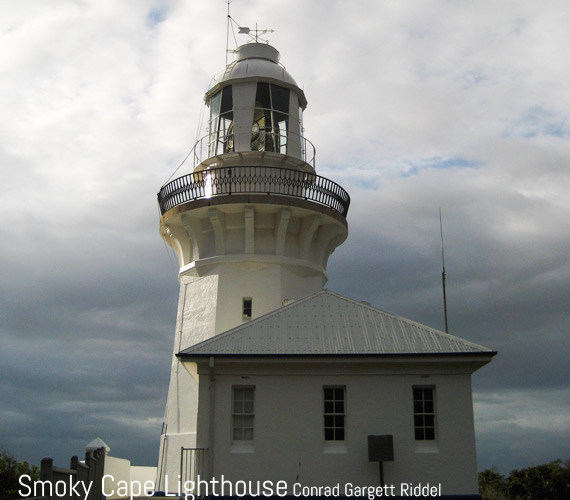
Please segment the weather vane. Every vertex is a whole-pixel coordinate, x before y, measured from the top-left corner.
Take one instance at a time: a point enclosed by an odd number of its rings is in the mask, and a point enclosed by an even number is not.
[[[272,29],[258,29],[257,26],[257,22],[256,24],[256,28],[254,29],[250,29],[249,27],[245,27],[239,26],[238,29],[238,34],[245,34],[249,35],[252,39],[254,39],[256,43],[259,41],[259,35],[262,35],[268,33],[272,33],[275,31]],[[268,42],[268,40],[261,39],[263,40],[261,41]],[[251,35],[253,31],[254,35]]]
[[[235,36],[234,25],[238,27],[238,34],[245,34],[257,43],[260,40],[268,44],[268,40],[259,37],[267,33],[273,33],[274,29],[258,29],[257,22],[255,29],[250,29],[249,27],[239,26],[237,22],[232,17],[230,14],[230,5],[233,0],[226,0],[227,7],[226,50],[226,66],[228,63],[228,56],[230,52],[229,46],[230,34],[230,29],[232,33],[237,47],[238,44]]]

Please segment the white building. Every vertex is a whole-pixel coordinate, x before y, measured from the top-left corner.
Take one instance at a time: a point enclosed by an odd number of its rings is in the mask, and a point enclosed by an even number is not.
[[[394,459],[383,463],[385,484],[441,484],[443,494],[476,494],[478,489],[471,387],[471,374],[490,360],[494,353],[485,348],[328,291],[323,290],[183,351],[178,355],[200,384],[197,447],[209,450],[203,474],[215,477],[223,475],[231,480],[284,480],[290,485],[332,485],[343,484],[379,485],[379,463],[369,461],[368,436],[392,436]]]
[[[347,238],[348,193],[335,183],[315,174],[314,147],[303,137],[302,114],[308,101],[290,74],[279,63],[279,53],[268,44],[252,43],[238,47],[235,58],[204,97],[210,112],[208,135],[196,144],[194,171],[165,185],[159,193],[161,235],[179,256],[180,295],[171,376],[158,465],[158,489],[167,489],[164,477],[175,478],[189,466],[209,477],[224,476],[233,480],[285,480],[292,486],[295,481],[308,485],[331,485],[343,482],[379,485],[379,463],[368,462],[368,436],[393,436],[370,450],[384,458],[385,483],[443,482],[444,493],[471,494],[477,491],[470,375],[495,354],[489,350],[323,290],[329,255]]]

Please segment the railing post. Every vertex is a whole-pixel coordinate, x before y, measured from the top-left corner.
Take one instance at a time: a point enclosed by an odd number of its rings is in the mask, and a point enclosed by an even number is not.
[[[40,468],[40,481],[51,481],[53,472],[53,459],[50,457],[45,457],[41,459]]]
[[[204,457],[207,449],[203,448],[187,448],[181,447],[180,464],[180,480],[182,485],[187,481],[194,481],[196,484],[198,476],[202,477],[204,462]]]

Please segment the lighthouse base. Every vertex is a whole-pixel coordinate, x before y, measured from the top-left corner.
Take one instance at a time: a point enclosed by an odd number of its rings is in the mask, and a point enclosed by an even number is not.
[[[185,450],[194,450],[196,447],[196,432],[189,432],[185,433],[170,433],[161,435],[159,463],[155,485],[156,490],[168,493],[175,492],[180,477],[185,475],[184,467],[188,466],[192,467],[195,464],[187,464],[182,458]]]

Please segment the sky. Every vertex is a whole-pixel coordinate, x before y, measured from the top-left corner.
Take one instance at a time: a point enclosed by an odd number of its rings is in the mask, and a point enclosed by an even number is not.
[[[479,471],[496,466],[500,472],[570,457],[570,81],[567,49],[570,45],[570,4],[565,0],[478,0],[409,0],[405,2],[366,0],[233,0],[230,13],[238,25],[274,29],[267,39],[281,52],[281,61],[304,90],[309,103],[304,115],[305,136],[317,147],[317,173],[342,185],[351,195],[348,239],[329,259],[327,288],[443,331],[439,208],[442,212],[450,333],[499,352],[493,361],[472,376]],[[42,456],[52,456],[61,467],[97,436],[109,445],[113,456],[130,459],[134,465],[156,465],[170,370],[178,291],[176,260],[159,236],[156,194],[205,131],[200,125],[204,94],[226,60],[226,2],[222,0],[23,0],[0,3],[0,338],[0,449],[38,465]],[[248,41],[236,32],[230,35],[230,49]]]

